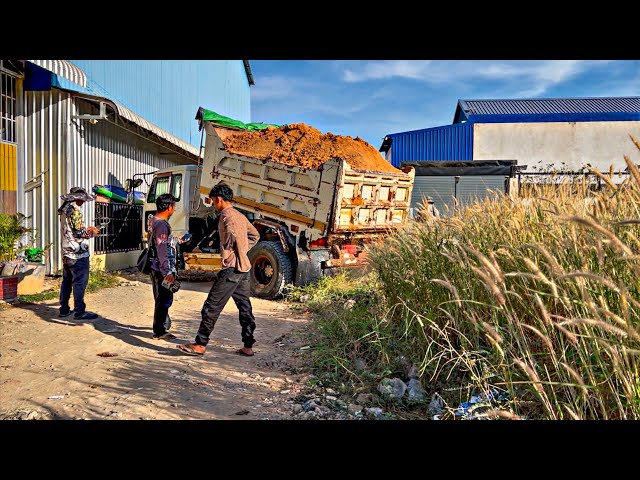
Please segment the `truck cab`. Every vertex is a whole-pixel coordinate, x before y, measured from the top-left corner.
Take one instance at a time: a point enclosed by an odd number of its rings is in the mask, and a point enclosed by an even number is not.
[[[189,231],[189,224],[191,215],[192,205],[190,191],[196,183],[197,179],[198,169],[197,165],[185,165],[161,169],[154,173],[153,179],[148,189],[145,202],[143,206],[143,240],[146,244],[147,238],[147,233],[146,228],[148,220],[157,212],[155,201],[158,196],[165,193],[171,193],[176,199],[176,205],[175,212],[171,217],[169,221],[174,235],[179,236]]]
[[[147,226],[149,219],[155,215],[157,211],[155,203],[157,196],[166,193],[171,193],[176,200],[175,211],[169,220],[172,230],[172,234],[177,237],[181,236],[185,233],[191,233],[192,237],[188,242],[178,245],[177,266],[178,276],[183,279],[210,279],[213,274],[221,269],[221,258],[219,254],[215,221],[216,213],[214,208],[203,203],[198,193],[199,167],[195,165],[183,165],[162,169],[155,172],[147,193],[143,209],[143,230],[142,234],[143,242],[147,243],[148,237]],[[191,253],[198,246],[197,253]]]

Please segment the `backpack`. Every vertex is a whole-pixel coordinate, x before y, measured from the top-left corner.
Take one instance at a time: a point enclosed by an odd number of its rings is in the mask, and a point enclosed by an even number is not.
[[[153,242],[153,230],[147,241],[148,246],[142,250],[138,258],[137,263],[137,267],[140,272],[146,274],[151,274],[151,260],[156,257],[155,250]]]

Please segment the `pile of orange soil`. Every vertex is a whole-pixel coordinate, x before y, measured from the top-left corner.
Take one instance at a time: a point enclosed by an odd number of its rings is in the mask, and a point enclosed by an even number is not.
[[[316,169],[321,165],[330,160],[336,158],[346,161],[353,169],[379,172],[402,173],[385,160],[375,148],[359,137],[342,136],[329,133],[323,134],[318,130],[303,123],[282,126],[278,128],[272,127],[258,131],[245,131],[222,136],[226,150],[233,153],[261,159],[269,159],[275,162],[307,169]]]

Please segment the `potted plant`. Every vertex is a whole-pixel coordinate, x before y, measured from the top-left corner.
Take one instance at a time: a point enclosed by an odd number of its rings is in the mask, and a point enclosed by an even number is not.
[[[8,214],[0,213],[0,300],[8,301],[12,301],[16,299],[18,294],[18,289],[19,277],[16,272],[18,266],[17,257],[25,248],[18,245],[19,239],[32,230],[24,225],[26,217],[20,213],[14,214]]]
[[[15,273],[18,277],[18,295],[31,295],[41,293],[45,287],[45,275],[46,271],[45,260],[45,256],[49,248],[48,245],[45,249],[39,248],[26,248],[21,255],[22,260]]]

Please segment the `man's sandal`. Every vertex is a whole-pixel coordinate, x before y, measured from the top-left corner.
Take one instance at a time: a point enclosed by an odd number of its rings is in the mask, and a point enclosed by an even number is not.
[[[255,353],[247,353],[241,348],[239,349],[234,351],[235,354],[242,356],[248,356],[246,357],[254,356]]]
[[[185,344],[183,345],[178,345],[178,349],[182,351],[184,353],[188,355],[195,356],[203,356],[205,351],[201,352],[196,351],[193,344]]]

